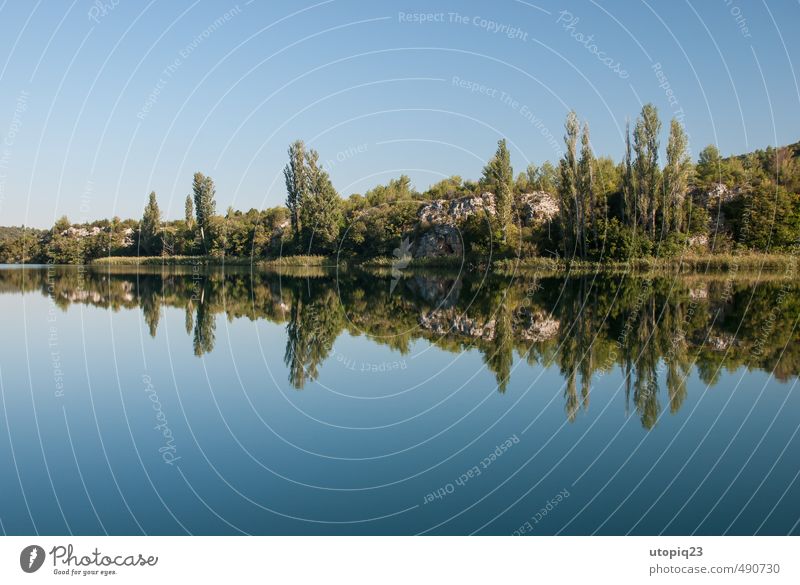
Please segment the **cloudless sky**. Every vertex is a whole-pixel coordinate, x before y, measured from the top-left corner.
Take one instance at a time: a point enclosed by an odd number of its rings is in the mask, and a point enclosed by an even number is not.
[[[229,205],[243,210],[279,205],[285,196],[282,172],[289,142],[300,137],[318,151],[343,197],[406,172],[419,190],[450,174],[476,179],[502,136],[509,139],[515,170],[560,157],[565,114],[572,108],[589,123],[595,153],[621,158],[626,117],[635,118],[644,101],[658,106],[664,125],[662,150],[670,118],[681,111],[694,156],[711,142],[727,155],[800,140],[798,73],[800,5],[796,0],[636,1],[369,1],[365,0],[212,2],[107,0],[42,1],[0,0],[0,224],[46,227],[64,213],[75,222],[115,216],[140,217],[148,192],[155,189],[167,218],[181,217],[193,173],[199,170],[215,178],[219,213]],[[426,22],[416,22],[412,15],[434,15]]]

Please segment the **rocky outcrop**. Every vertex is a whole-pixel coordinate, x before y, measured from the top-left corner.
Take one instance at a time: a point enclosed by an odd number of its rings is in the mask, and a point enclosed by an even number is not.
[[[455,227],[451,225],[435,225],[420,236],[415,243],[414,248],[414,258],[425,258],[449,256],[462,256],[464,251],[463,242],[460,231]]]
[[[270,246],[273,250],[277,250],[281,248],[281,244],[290,225],[290,220],[286,219],[276,226],[273,230],[270,237]]]
[[[111,234],[111,228],[95,226],[89,227],[79,227],[72,226],[60,232],[62,236],[78,239],[90,237],[95,237],[101,234]],[[135,233],[133,228],[128,227],[117,233],[119,240],[115,245],[123,248],[132,247],[135,242],[134,237]]]
[[[714,183],[707,191],[701,191],[695,195],[695,201],[707,208],[712,208],[730,201],[741,195],[741,189],[737,188],[731,189],[722,183]]]
[[[418,213],[419,223],[438,225],[458,225],[474,214],[481,213],[492,215],[496,213],[494,197],[491,193],[486,192],[479,196],[470,196],[449,200],[435,200],[422,206]]]
[[[550,194],[544,191],[537,191],[520,195],[516,201],[516,206],[517,212],[523,225],[528,226],[540,225],[557,217],[559,212],[558,200]]]

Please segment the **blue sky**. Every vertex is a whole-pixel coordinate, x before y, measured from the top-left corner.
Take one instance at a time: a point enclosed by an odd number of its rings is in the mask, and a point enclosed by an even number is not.
[[[134,2],[129,0],[43,2],[0,0],[0,224],[46,227],[64,213],[75,222],[110,216],[140,217],[148,192],[155,189],[166,217],[180,217],[193,172],[200,170],[216,179],[218,210],[279,205],[285,197],[282,173],[288,143],[300,137],[320,152],[339,191],[345,196],[406,172],[419,190],[451,173],[475,179],[501,136],[510,139],[514,169],[559,158],[565,114],[571,108],[590,123],[595,152],[620,158],[624,125],[649,100],[658,106],[665,127],[676,112],[682,116],[695,155],[707,144],[715,142],[726,155],[800,140],[798,74],[800,5],[797,1],[622,2],[480,1],[349,1]]]

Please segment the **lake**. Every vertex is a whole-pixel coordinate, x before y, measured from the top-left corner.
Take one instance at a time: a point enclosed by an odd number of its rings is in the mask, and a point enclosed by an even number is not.
[[[471,269],[462,275],[311,269],[270,272],[239,268],[85,268],[44,266],[0,268],[0,309],[3,326],[0,356],[0,526],[5,534],[611,534],[797,534],[800,515],[800,398],[798,394],[800,293],[791,275],[647,277],[622,274],[502,278]]]

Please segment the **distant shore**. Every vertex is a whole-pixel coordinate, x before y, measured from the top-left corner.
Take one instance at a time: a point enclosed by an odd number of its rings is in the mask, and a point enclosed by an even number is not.
[[[312,255],[293,255],[270,259],[249,257],[209,256],[120,256],[98,258],[90,262],[91,266],[246,266],[270,268],[300,267],[334,268],[344,266],[350,266],[389,271],[403,271],[421,269],[482,270],[505,275],[536,272],[558,273],[577,272],[650,272],[655,271],[689,273],[767,273],[789,272],[795,277],[796,257],[789,254],[746,254],[723,254],[687,255],[669,258],[641,258],[623,262],[599,262],[536,257],[504,259],[492,261],[490,268],[485,260],[457,257],[446,257],[400,260],[391,257],[361,258]]]

